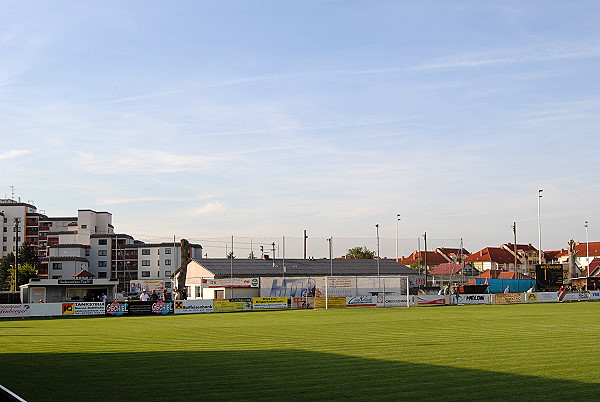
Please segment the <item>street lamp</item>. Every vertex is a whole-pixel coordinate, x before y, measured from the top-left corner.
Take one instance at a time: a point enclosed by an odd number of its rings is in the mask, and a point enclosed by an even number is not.
[[[538,237],[539,243],[538,241],[539,247],[539,264],[542,264],[542,255],[541,234],[541,228],[540,211],[540,207],[543,189],[539,189],[541,190],[538,190],[538,217],[537,215],[538,221]]]
[[[379,224],[377,224],[375,225],[376,229],[377,245],[377,271],[378,277],[380,274],[380,257],[379,238]]]
[[[585,225],[586,237],[586,262],[588,269],[588,278],[590,275],[590,271],[589,252],[589,245],[588,226],[588,221],[585,221]]]
[[[329,244],[329,249],[330,267],[330,276],[333,276],[333,267],[332,260],[333,262],[332,255],[333,255],[332,248],[332,237],[328,237],[327,240]]]
[[[399,262],[398,241],[398,229],[400,218],[400,214],[397,214],[396,227],[396,262]]]

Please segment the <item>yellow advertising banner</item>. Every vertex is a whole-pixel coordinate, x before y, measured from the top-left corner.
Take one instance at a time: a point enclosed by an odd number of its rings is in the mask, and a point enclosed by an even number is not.
[[[252,298],[252,305],[253,309],[284,309],[288,308],[288,301],[287,297],[260,297],[256,298]]]
[[[523,294],[519,293],[507,293],[505,294],[496,294],[494,298],[494,303],[499,304],[504,304],[519,303],[523,302],[522,298]]]
[[[529,302],[536,302],[538,301],[538,297],[537,293],[526,293],[526,301]]]
[[[231,301],[227,299],[214,299],[213,302],[213,312],[226,312],[243,311],[247,310],[247,303],[243,301]]]
[[[323,297],[316,297],[315,300],[315,308],[326,308],[326,299],[327,301],[327,307],[329,308],[333,308],[346,307],[346,298],[344,297],[331,297],[327,298]]]

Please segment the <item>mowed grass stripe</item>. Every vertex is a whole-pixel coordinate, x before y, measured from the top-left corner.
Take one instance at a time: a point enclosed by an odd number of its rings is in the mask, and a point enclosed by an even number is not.
[[[423,399],[436,399],[436,390],[442,386],[450,392],[481,394],[482,378],[492,385],[483,392],[486,399],[503,399],[507,394],[537,399],[521,389],[543,391],[544,395],[567,397],[571,400],[587,399],[600,393],[598,370],[593,363],[582,366],[582,361],[594,362],[600,354],[594,346],[600,329],[600,303],[573,303],[376,309],[360,308],[321,311],[290,311],[174,316],[0,321],[0,355],[12,368],[5,376],[5,385],[32,400],[60,400],[79,392],[109,400],[122,400],[136,390],[159,393],[168,390],[170,399],[196,399],[200,392],[206,399],[274,399],[319,394],[321,399],[359,399],[362,394],[388,399],[393,395]],[[78,378],[76,391],[35,374],[40,370]],[[151,375],[138,367],[146,367],[175,383],[184,375],[187,388],[157,384]],[[124,370],[136,381],[110,379],[103,370]],[[42,399],[30,390],[31,383],[46,388],[58,388]],[[173,368],[184,366],[184,374]],[[110,392],[102,381],[110,382]]]

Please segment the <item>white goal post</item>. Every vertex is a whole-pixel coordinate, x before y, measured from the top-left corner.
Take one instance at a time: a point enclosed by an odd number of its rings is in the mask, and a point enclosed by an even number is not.
[[[348,305],[374,305],[383,307],[402,306],[410,307],[410,281],[408,276],[387,275],[383,276],[329,276],[325,278],[325,308],[328,309],[328,301],[329,297],[346,297],[348,300]]]

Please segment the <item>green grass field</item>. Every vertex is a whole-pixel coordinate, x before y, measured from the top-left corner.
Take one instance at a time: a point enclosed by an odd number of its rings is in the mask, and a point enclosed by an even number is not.
[[[591,400],[600,398],[600,303],[497,305],[376,309],[371,308],[307,311],[288,311],[143,317],[20,320],[0,321],[0,361],[2,365],[1,383],[29,401],[200,400],[495,400]]]

